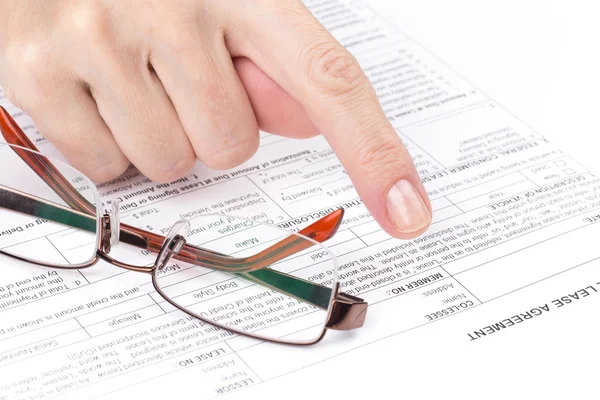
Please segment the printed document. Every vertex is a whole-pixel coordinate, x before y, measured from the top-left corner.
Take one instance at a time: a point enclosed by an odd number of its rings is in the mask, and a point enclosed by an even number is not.
[[[445,386],[470,388],[477,381],[497,382],[498,387],[489,387],[488,397],[512,396],[517,387],[540,387],[567,379],[560,387],[570,387],[576,375],[570,374],[585,357],[574,356],[595,346],[593,329],[600,297],[599,246],[589,245],[600,238],[600,179],[456,73],[418,43],[370,9],[366,0],[305,0],[306,4],[333,35],[356,56],[376,89],[383,109],[409,150],[432,201],[434,214],[431,229],[414,240],[394,240],[379,227],[360,200],[345,170],[323,137],[297,140],[261,133],[260,149],[250,161],[228,171],[213,171],[198,163],[192,173],[172,183],[157,185],[132,168],[116,180],[98,186],[103,199],[120,199],[123,223],[159,232],[181,217],[190,217],[207,210],[265,221],[290,230],[305,227],[327,212],[343,207],[346,213],[339,232],[326,244],[338,259],[341,290],[369,301],[369,309],[364,328],[349,332],[330,331],[318,345],[300,347],[272,344],[239,336],[194,319],[172,307],[154,291],[148,275],[118,269],[103,262],[84,270],[54,270],[0,257],[0,400],[24,399],[225,398],[302,398],[337,394],[350,399],[371,392],[394,398],[428,398],[428,394],[443,395]],[[32,120],[5,99],[0,89],[0,100],[45,155],[62,159],[54,147],[37,133]],[[36,239],[0,221],[0,244]],[[69,249],[70,242],[61,240],[55,248],[43,248],[57,258]],[[590,372],[578,385],[593,381],[597,376]],[[543,338],[550,332],[555,333],[551,342]],[[520,380],[503,381],[503,376],[516,377]]]

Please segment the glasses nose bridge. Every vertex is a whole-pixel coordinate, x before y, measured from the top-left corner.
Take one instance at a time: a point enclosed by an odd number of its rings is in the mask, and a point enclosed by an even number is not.
[[[173,255],[177,254],[183,247],[186,243],[185,237],[187,236],[191,228],[190,221],[182,219],[178,221],[171,227],[170,231],[165,240],[159,253],[155,263],[155,268],[160,270],[166,265]]]
[[[119,246],[120,228],[120,199],[113,199],[111,203],[111,210],[107,214],[110,220],[110,235],[111,233],[110,241],[111,247]]]
[[[174,223],[164,241],[153,265],[151,266],[136,266],[121,262],[108,255],[112,248],[119,245],[120,229],[120,202],[117,198],[111,201],[111,209],[103,214],[101,225],[101,239],[98,254],[99,257],[112,264],[125,269],[146,272],[150,272],[156,269],[162,269],[170,260],[175,255],[186,245],[186,238],[191,228],[189,220],[182,219]]]
[[[103,253],[108,254],[110,253],[111,249],[118,246],[120,242],[119,240],[120,236],[120,200],[114,198],[111,202],[111,209],[106,211],[102,216],[101,227],[101,239],[99,248]]]

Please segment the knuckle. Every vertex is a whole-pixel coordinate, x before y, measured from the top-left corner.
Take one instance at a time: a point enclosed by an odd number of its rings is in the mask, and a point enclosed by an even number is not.
[[[372,173],[374,177],[385,175],[381,172],[392,169],[396,172],[404,173],[405,155],[402,150],[402,146],[399,140],[395,140],[397,136],[383,134],[381,129],[373,128],[374,125],[371,126],[356,144],[352,156],[355,161],[367,174]]]
[[[151,102],[146,98],[139,98],[131,102],[131,112],[132,118],[128,120],[130,128],[121,127],[113,133],[114,137],[123,138],[124,142],[121,148],[129,150],[124,152],[138,168],[143,173],[150,179],[166,183],[180,178],[191,170],[196,160],[193,148],[187,139],[185,132],[172,108],[168,107],[152,107]],[[132,136],[130,132],[137,132]]]
[[[343,96],[361,89],[364,85],[366,78],[360,66],[354,57],[344,48],[341,45],[329,43],[318,42],[308,47],[302,59],[305,59],[305,84],[309,90],[315,90],[324,94],[332,96]]]
[[[151,179],[158,182],[165,183],[171,182],[184,176],[193,168],[196,160],[192,153],[183,155],[178,154],[176,159],[162,157],[156,158],[152,158],[153,163],[149,169],[145,174]]]
[[[52,73],[53,69],[49,60],[49,56],[48,52],[44,47],[43,43],[38,43],[28,42],[17,49],[12,48],[7,51],[7,73],[14,79],[14,84],[8,84],[9,96],[29,112],[34,112],[55,95],[54,90],[53,83],[56,78]]]
[[[109,20],[107,15],[101,8],[99,3],[95,2],[80,1],[73,4],[65,18],[68,18],[67,27],[69,35],[74,35],[71,37],[76,37],[87,46],[93,47],[95,45],[106,42],[109,36]]]
[[[217,21],[212,18],[209,18],[209,14],[203,15],[202,20],[202,28],[198,29],[198,19],[195,17],[189,17],[183,16],[179,15],[173,17],[178,23],[171,27],[166,27],[160,31],[160,36],[156,39],[168,47],[169,51],[178,61],[193,65],[198,62],[199,55],[200,53],[202,58],[207,58],[209,53],[208,48],[213,48],[222,44],[224,36],[224,27]],[[198,44],[203,42],[203,45]]]
[[[191,94],[194,100],[202,104],[206,104],[206,107],[214,106],[215,111],[224,110],[221,108],[227,101],[227,89],[225,80],[220,78],[219,74],[215,70],[211,63],[206,61],[204,62],[182,64],[182,68],[186,81],[190,86]]]
[[[181,45],[186,42],[180,42],[180,44],[175,46],[171,50],[179,66],[182,76],[197,96],[202,99],[218,99],[222,97],[226,91],[227,80],[222,79],[222,66],[218,64],[211,53],[205,49],[198,49],[198,45]]]
[[[130,164],[128,159],[123,156],[112,159],[103,164],[93,167],[89,165],[89,162],[83,162],[80,169],[77,165],[73,165],[87,175],[91,179],[95,182],[102,183],[112,180],[120,176],[128,169]]]
[[[235,167],[246,161],[255,154],[259,143],[258,137],[254,135],[235,136],[229,135],[224,135],[224,137],[218,140],[209,147],[205,146],[199,151],[202,162],[211,169],[219,170],[228,169]]]
[[[169,136],[159,134],[147,137],[143,147],[146,149],[145,153],[142,158],[136,158],[136,162],[139,162],[138,168],[151,179],[160,182],[167,183],[180,178],[188,173],[193,167],[196,161],[195,154],[191,145],[186,141],[180,139],[174,140]],[[142,157],[140,153],[135,157]]]
[[[166,28],[162,33],[163,36],[162,41],[169,46],[169,50],[178,61],[185,61],[192,58],[197,50],[197,46],[189,45],[194,43],[193,36],[191,33],[192,29],[182,29],[181,25],[176,28]]]
[[[47,53],[44,49],[42,42],[29,42],[16,46],[10,46],[5,53],[9,71],[21,71],[30,76],[32,72],[36,75],[43,73],[46,69],[44,67],[47,61]]]

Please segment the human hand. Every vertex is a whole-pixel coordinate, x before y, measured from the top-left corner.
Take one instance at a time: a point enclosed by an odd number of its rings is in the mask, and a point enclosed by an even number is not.
[[[0,0],[0,82],[9,100],[32,116],[40,133],[50,140],[74,166],[98,182],[118,177],[132,162],[147,177],[162,182],[175,180],[190,170],[197,159],[213,169],[227,169],[237,166],[255,154],[259,140],[258,130],[301,139],[322,133],[341,162],[370,213],[388,234],[405,240],[421,234],[431,223],[431,205],[411,158],[383,112],[372,86],[354,58],[325,30],[299,0],[237,0],[47,0],[42,3],[32,0]]]

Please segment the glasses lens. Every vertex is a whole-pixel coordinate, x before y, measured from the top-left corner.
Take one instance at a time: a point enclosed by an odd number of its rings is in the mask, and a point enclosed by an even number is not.
[[[58,267],[77,267],[90,262],[94,257],[97,249],[98,219],[96,207],[96,192],[94,184],[80,172],[61,162],[48,159],[40,154],[5,144],[0,144],[0,252],[35,262]],[[64,175],[69,182],[68,187],[63,187],[54,191],[17,153],[24,157],[45,164],[53,164],[58,172]],[[65,193],[70,191],[79,194],[83,204],[87,203],[87,211],[76,204],[68,204],[58,193]],[[45,171],[41,173],[50,175],[52,171]]]
[[[206,215],[191,220],[191,230],[186,239],[188,243],[209,251],[197,256],[206,267],[201,267],[177,261],[155,272],[154,280],[156,288],[173,304],[208,322],[238,333],[248,334],[263,339],[276,340],[288,343],[313,343],[322,337],[332,301],[332,294],[337,278],[335,261],[331,253],[322,245],[306,237],[283,230],[275,226],[235,217],[219,215]],[[184,250],[179,255],[187,255]]]

